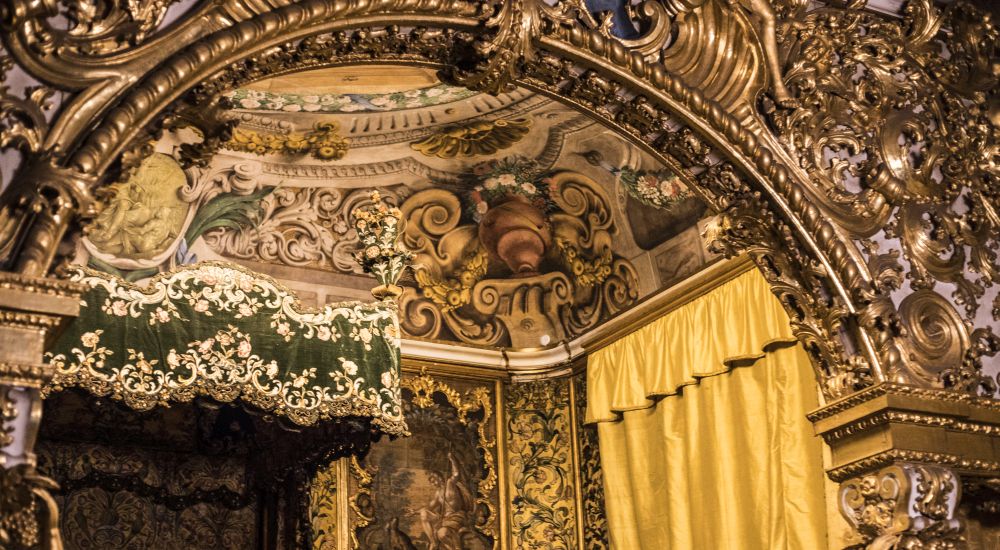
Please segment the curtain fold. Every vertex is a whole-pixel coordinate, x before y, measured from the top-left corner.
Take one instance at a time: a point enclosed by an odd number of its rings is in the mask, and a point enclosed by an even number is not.
[[[597,421],[610,534],[613,547],[619,550],[658,549],[818,549],[827,547],[821,444],[804,415],[817,406],[816,387],[808,357],[792,336],[786,316],[761,276],[752,270],[592,355],[588,369],[588,421]]]

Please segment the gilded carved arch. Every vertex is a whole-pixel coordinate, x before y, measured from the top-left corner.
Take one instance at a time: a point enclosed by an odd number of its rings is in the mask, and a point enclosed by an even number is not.
[[[205,139],[188,150],[190,163],[213,151],[233,127],[228,123],[192,119],[192,112],[218,110],[220,91],[279,73],[344,63],[404,63],[437,67],[445,78],[478,90],[499,91],[517,85],[561,99],[626,135],[671,166],[722,215],[715,235],[719,249],[731,255],[747,250],[770,281],[814,361],[825,394],[832,399],[884,379],[934,386],[960,384],[977,391],[979,356],[993,354],[1000,345],[989,331],[971,331],[925,275],[904,304],[892,300],[904,267],[888,252],[865,253],[871,228],[881,226],[888,205],[915,201],[906,213],[917,221],[899,224],[901,233],[935,217],[934,200],[921,202],[890,180],[850,203],[837,183],[824,186],[824,170],[837,172],[826,150],[861,149],[860,138],[837,140],[849,124],[804,124],[810,108],[832,94],[831,76],[808,54],[828,52],[815,44],[837,37],[829,19],[875,17],[853,10],[816,9],[780,3],[778,13],[791,23],[774,31],[775,14],[747,12],[719,0],[646,2],[647,36],[667,37],[656,23],[679,25],[675,38],[664,47],[648,41],[615,39],[606,18],[599,20],[572,2],[424,0],[344,1],[308,0],[293,4],[234,1],[198,8],[158,35],[154,30],[169,3],[154,3],[147,12],[110,13],[104,21],[77,22],[76,32],[56,31],[45,23],[54,6],[8,0],[4,14],[5,46],[12,59],[41,82],[76,91],[51,124],[38,116],[18,126],[5,124],[3,141],[22,144],[28,156],[4,198],[0,227],[16,246],[3,251],[8,267],[33,275],[47,272],[72,213],[91,214],[93,194],[118,164],[126,171],[149,153],[142,147],[165,126],[196,125]],[[997,173],[986,156],[974,175],[957,179],[974,197],[975,226],[940,229],[955,235],[957,246],[975,246],[988,283],[995,268],[996,200],[981,190]],[[917,2],[906,21],[882,24],[884,44],[926,46],[941,28],[940,15],[926,2]],[[731,42],[748,42],[745,55],[725,59],[692,53],[691,46],[715,24]],[[785,84],[793,83],[806,108],[762,92],[784,85],[771,66],[778,56],[770,43],[778,32],[786,62]],[[995,44],[953,41],[956,52],[974,60],[995,56]],[[45,98],[34,93],[20,105],[4,106],[4,114],[34,113]],[[863,230],[849,228],[841,203],[857,214],[866,200],[875,213],[861,215]],[[916,73],[935,70],[934,53],[923,52],[926,63],[900,57],[889,66],[917,65]],[[904,255],[914,256],[907,243],[932,250],[941,244],[917,235],[902,239]],[[955,78],[989,80],[989,67],[972,64]],[[124,41],[110,41],[112,27],[123,20],[136,30]],[[981,83],[970,95],[953,94],[946,101],[986,103]],[[996,148],[996,120],[980,133],[984,149]],[[822,143],[811,166],[805,155],[813,137]],[[929,260],[931,276],[955,271]],[[920,137],[921,131],[901,121],[899,132]],[[971,28],[955,9],[954,29]],[[796,130],[819,127],[819,139]],[[49,211],[28,221],[28,211]],[[38,187],[51,190],[35,198]]]

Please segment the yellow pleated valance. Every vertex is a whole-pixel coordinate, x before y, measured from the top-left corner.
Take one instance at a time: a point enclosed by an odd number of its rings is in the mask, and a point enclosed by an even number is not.
[[[696,384],[700,378],[721,374],[731,369],[735,362],[760,358],[771,344],[796,342],[789,325],[789,319],[759,271],[751,270],[594,353],[589,359],[587,422],[604,422],[617,420],[621,412],[652,407],[658,398],[677,394],[683,386]]]

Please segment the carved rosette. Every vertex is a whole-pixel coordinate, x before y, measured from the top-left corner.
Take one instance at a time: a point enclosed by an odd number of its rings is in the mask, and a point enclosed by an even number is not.
[[[900,463],[882,469],[877,472],[842,482],[839,493],[840,512],[861,537],[859,547],[877,549],[900,548],[925,548],[948,549],[965,548],[961,522],[954,516],[960,496],[961,486],[957,475],[947,468],[939,466],[905,463]]]

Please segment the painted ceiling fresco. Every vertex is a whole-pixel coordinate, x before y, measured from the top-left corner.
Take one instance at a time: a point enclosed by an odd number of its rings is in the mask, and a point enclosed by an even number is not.
[[[136,280],[198,260],[228,260],[273,276],[298,292],[303,301],[321,304],[344,299],[368,298],[374,282],[352,258],[359,240],[350,212],[369,203],[369,190],[376,189],[404,214],[403,242],[415,255],[415,267],[404,276],[400,319],[407,337],[495,347],[540,348],[579,336],[656,291],[681,280],[714,259],[700,237],[711,214],[670,169],[585,116],[556,101],[521,89],[494,97],[439,83],[432,72],[416,68],[330,69],[274,78],[227,94],[239,126],[206,166],[182,169],[175,159],[182,144],[195,140],[183,130],[165,136],[129,180],[118,183],[78,246],[77,261]]]

